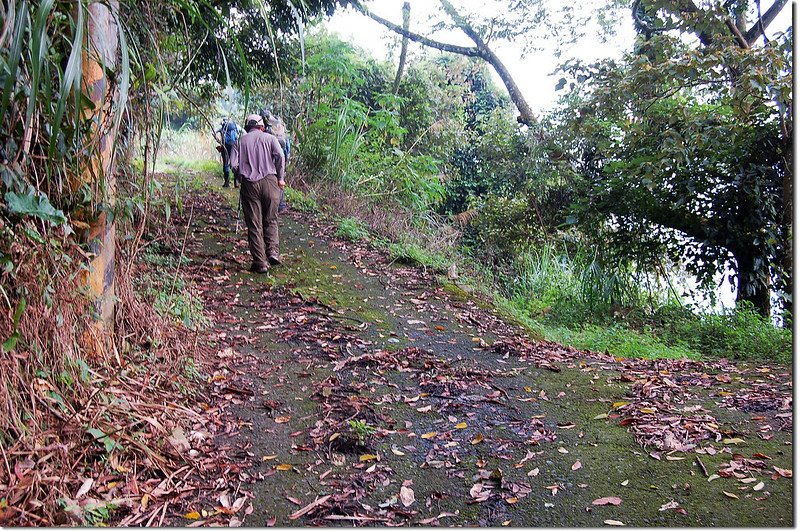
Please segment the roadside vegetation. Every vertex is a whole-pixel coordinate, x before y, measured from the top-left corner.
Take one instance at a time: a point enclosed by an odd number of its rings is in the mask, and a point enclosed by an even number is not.
[[[435,269],[444,283],[458,283],[526,326],[537,337],[624,357],[671,358],[725,357],[742,360],[791,362],[791,316],[780,328],[747,301],[720,311],[702,310],[690,301],[714,298],[714,286],[706,284],[693,293],[678,294],[671,281],[692,272],[686,263],[673,261],[668,254],[650,255],[639,260],[624,257],[623,244],[576,223],[574,175],[551,160],[552,152],[542,150],[539,129],[520,129],[514,122],[507,98],[491,83],[486,65],[468,58],[439,55],[410,62],[396,92],[392,94],[393,69],[321,30],[305,40],[309,66],[304,79],[290,90],[272,86],[261,86],[255,101],[276,102],[277,113],[297,119],[289,125],[297,137],[290,171],[288,201],[297,210],[319,212],[335,221],[339,237],[355,241],[366,240],[386,250],[393,260]],[[566,113],[579,103],[569,96],[552,116]]]

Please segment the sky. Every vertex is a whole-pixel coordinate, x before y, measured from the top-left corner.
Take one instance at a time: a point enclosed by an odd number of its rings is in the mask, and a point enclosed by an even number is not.
[[[537,42],[550,47],[540,51],[535,51],[523,56],[520,44],[497,40],[490,46],[509,70],[535,113],[542,114],[556,102],[557,96],[555,88],[560,76],[553,74],[559,63],[568,58],[576,58],[587,61],[608,57],[620,57],[624,51],[631,49],[634,38],[633,21],[626,11],[621,18],[616,36],[612,42],[601,42],[596,32],[587,27],[587,35],[571,47],[561,49],[562,58],[556,57],[556,50],[548,40],[542,39]],[[389,61],[396,64],[399,57],[399,36],[353,9],[338,9],[325,25],[329,31],[337,33],[344,39],[370,52],[376,59]],[[450,44],[469,46],[475,45],[463,33],[457,32],[429,34],[430,18],[436,15],[437,2],[433,0],[409,0],[411,7],[411,30]],[[368,3],[368,7],[376,14],[397,24],[402,24],[402,7],[404,0],[381,0]],[[453,4],[464,12],[502,12],[502,0],[453,0]],[[788,3],[770,29],[785,29],[791,21],[791,3]],[[412,57],[420,54],[423,49],[422,45],[409,41],[409,53]],[[503,88],[500,78],[492,71],[497,86]],[[584,4],[592,4],[591,0],[584,0]]]

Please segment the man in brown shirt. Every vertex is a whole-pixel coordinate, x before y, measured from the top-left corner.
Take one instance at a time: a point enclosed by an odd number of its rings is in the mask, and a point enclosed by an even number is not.
[[[231,165],[238,174],[241,181],[240,197],[248,233],[248,242],[253,261],[250,270],[259,273],[268,272],[268,265],[280,265],[278,220],[277,213],[282,191],[285,186],[285,161],[283,151],[277,138],[273,135],[266,133],[262,118],[258,115],[249,115],[246,120],[245,133],[231,152]]]

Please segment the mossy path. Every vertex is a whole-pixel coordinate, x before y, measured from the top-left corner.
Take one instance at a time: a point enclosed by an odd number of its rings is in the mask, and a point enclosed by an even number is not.
[[[236,190],[223,190],[208,177],[204,189],[191,192],[176,225],[191,222],[185,253],[190,262],[182,273],[194,279],[214,324],[208,340],[216,354],[210,368],[208,406],[214,425],[194,428],[208,431],[229,459],[223,465],[239,479],[223,494],[187,500],[184,510],[202,524],[231,521],[251,526],[351,525],[584,526],[793,526],[791,370],[784,367],[669,361],[625,360],[534,341],[487,308],[421,268],[391,264],[379,250],[334,238],[334,228],[314,216],[290,212],[280,218],[284,264],[265,275],[250,274],[243,222],[236,233]]]

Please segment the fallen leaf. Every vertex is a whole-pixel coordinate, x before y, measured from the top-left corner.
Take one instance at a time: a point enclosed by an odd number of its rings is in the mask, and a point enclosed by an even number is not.
[[[663,511],[662,512],[667,510],[679,508],[679,504],[675,501],[671,501],[667,503],[666,503],[659,508],[659,511]]]
[[[280,464],[276,466],[275,465],[275,469],[279,471],[287,471],[291,470],[293,466],[290,464]]]
[[[626,525],[622,522],[617,520],[610,519],[604,520],[604,524],[611,526],[624,526]]]
[[[265,455],[262,457],[262,461],[267,461],[274,460],[279,455]]]
[[[777,472],[776,473],[782,477],[787,478],[792,478],[793,473],[791,469],[784,469],[774,466],[773,465],[773,469]]]
[[[363,462],[375,460],[379,457],[378,456],[373,454],[364,454],[360,456],[359,461]]]
[[[471,444],[474,445],[475,445],[483,441],[484,441],[484,435],[482,434],[478,434],[475,438],[471,440]]]
[[[453,427],[456,429],[463,429],[467,428],[467,423],[463,422],[460,422]]]
[[[405,453],[393,447],[391,448],[391,452],[397,456],[405,456]]]
[[[76,493],[74,499],[79,499],[83,496],[90,491],[94,483],[94,479],[90,478],[85,479],[81,486]]]
[[[755,491],[762,491],[765,486],[764,482],[760,482],[754,486],[753,489]]]
[[[185,514],[184,516],[186,519],[195,520],[199,519],[201,517],[200,513],[196,511],[192,511]]]
[[[558,448],[558,452],[564,454],[568,454],[569,452],[567,449],[562,446]]]
[[[423,439],[430,439],[434,438],[437,434],[437,432],[433,431],[435,432],[431,432],[423,434],[420,437]]]
[[[620,402],[615,402],[612,404],[612,408],[617,409],[618,409],[629,404],[628,402],[622,401],[618,401]]]
[[[408,507],[415,502],[415,496],[414,491],[410,488],[405,486],[401,486],[399,496],[403,506]]]
[[[291,416],[280,416],[274,419],[274,421],[279,424],[282,424],[287,423],[291,420]]]
[[[540,471],[539,468],[534,468],[534,469],[528,472],[527,475],[527,476],[531,477],[535,477],[539,475]]]
[[[578,460],[571,466],[571,470],[574,471],[575,471],[582,468],[582,463]]]
[[[303,505],[302,504],[302,501],[294,497],[286,495],[286,499],[295,504],[299,506]]]
[[[724,444],[742,444],[746,441],[740,438],[726,438],[722,440],[723,445]]]
[[[739,499],[739,496],[735,494],[725,491],[723,491],[723,495],[724,494],[728,497],[734,499]]]
[[[319,498],[293,513],[289,517],[290,520],[295,520],[310,512],[312,510],[318,506],[325,503],[332,495],[326,495],[320,498]]]
[[[621,486],[627,486],[629,484],[629,480],[626,480],[621,483]]]
[[[596,506],[608,505],[612,505],[616,506],[621,504],[622,500],[618,497],[612,496],[608,496],[610,497],[605,497],[596,499],[591,503]]]
[[[276,517],[271,517],[266,521],[265,526],[270,527],[274,527],[276,523],[277,519]]]
[[[607,413],[603,413],[595,416],[592,418],[595,420],[605,419],[609,417]]]

